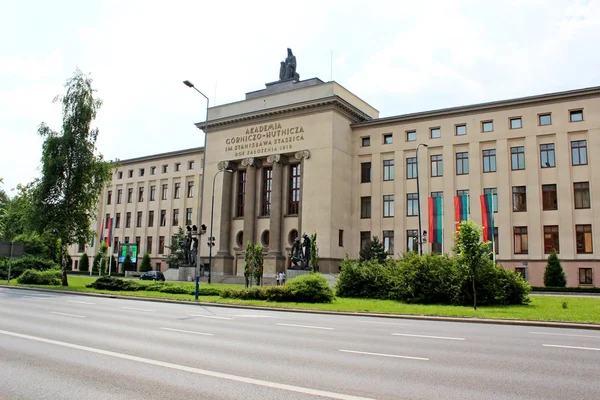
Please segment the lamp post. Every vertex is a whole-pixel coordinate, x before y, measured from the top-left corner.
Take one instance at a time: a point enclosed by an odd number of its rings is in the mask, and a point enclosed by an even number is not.
[[[419,161],[418,157],[419,147],[422,146],[427,148],[429,144],[423,143],[419,143],[416,148],[416,165],[417,185],[417,189],[418,223],[418,238],[419,254],[422,255],[422,242],[423,244],[422,235],[422,230],[421,207],[420,196],[419,165]]]
[[[230,173],[234,171],[230,167],[223,169],[216,172],[213,178],[212,189],[211,205],[210,224],[210,230],[208,243],[209,249],[209,258],[208,265],[209,263],[208,276],[208,283],[211,284],[212,262],[212,249],[214,246],[213,228],[214,206],[214,201],[215,183],[217,175],[222,172],[226,172]]]
[[[188,79],[182,82],[187,86],[195,90],[206,99],[206,116],[204,134],[204,146],[202,160],[202,174],[200,188],[199,224],[201,227],[202,223],[203,199],[204,188],[205,166],[207,143],[208,118],[209,104],[209,98],[196,88]],[[195,274],[195,300],[198,301],[199,295],[199,270],[201,259],[201,250],[202,246],[198,246],[198,250],[196,263]]]

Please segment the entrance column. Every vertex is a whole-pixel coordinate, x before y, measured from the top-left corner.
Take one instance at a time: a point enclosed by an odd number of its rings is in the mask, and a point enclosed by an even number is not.
[[[214,268],[212,273],[221,272],[226,275],[233,274],[233,257],[230,252],[231,238],[231,233],[233,178],[234,173],[225,172],[221,174],[222,176],[222,189],[221,196],[220,219],[219,229],[218,252],[213,258]],[[218,164],[218,170],[224,170],[228,168],[235,170],[235,164],[229,161],[223,161]]]
[[[246,167],[246,179],[244,199],[244,221],[243,248],[245,248],[248,241],[255,245],[256,204],[256,180],[257,168],[260,167],[260,160],[253,158],[247,158],[242,160],[241,165]]]
[[[278,154],[268,156],[267,162],[272,164],[272,184],[270,210],[270,225],[269,229],[270,235],[269,251],[265,257],[264,272],[265,276],[275,276],[276,273],[285,271],[285,258],[282,254],[282,250],[281,246],[282,242],[283,202],[283,165],[288,159],[284,156]]]
[[[295,153],[295,159],[300,160],[300,194],[298,212],[298,234],[301,238],[303,234],[302,227],[302,215],[303,203],[302,198],[303,200],[304,186],[304,169],[305,165],[304,160],[310,158],[310,150],[303,150]]]

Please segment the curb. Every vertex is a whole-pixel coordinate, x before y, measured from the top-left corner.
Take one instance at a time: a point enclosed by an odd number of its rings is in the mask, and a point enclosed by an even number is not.
[[[287,312],[293,312],[309,314],[355,316],[374,317],[392,319],[402,319],[432,321],[489,324],[526,326],[573,329],[600,330],[600,324],[545,321],[505,319],[480,318],[474,317],[456,317],[401,314],[390,314],[366,312],[354,312],[300,309],[290,308],[280,308],[205,302],[201,302],[145,297],[116,295],[100,293],[94,293],[29,287],[4,285],[0,284],[0,288],[14,289],[19,290],[67,294],[93,297],[110,298],[139,301],[146,301],[173,304],[179,304],[228,308],[249,309],[253,310]]]

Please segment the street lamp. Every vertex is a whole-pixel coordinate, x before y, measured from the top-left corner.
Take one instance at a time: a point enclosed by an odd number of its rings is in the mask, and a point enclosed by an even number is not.
[[[188,79],[182,82],[187,86],[194,89],[206,99],[206,116],[204,134],[204,145],[202,163],[202,172],[200,192],[199,220],[199,225],[202,225],[203,197],[204,188],[205,166],[207,143],[208,118],[209,104],[209,98],[196,88]],[[195,300],[198,301],[199,295],[199,268],[201,260],[201,250],[202,246],[198,246],[198,250],[196,263],[195,274]]]
[[[208,276],[208,283],[211,284],[212,262],[212,249],[215,244],[213,234],[213,227],[214,205],[214,201],[215,181],[218,174],[222,172],[226,172],[230,173],[234,171],[230,167],[223,169],[216,172],[213,178],[212,189],[211,207],[210,222],[210,230],[208,243],[209,249],[209,260],[208,265],[209,263]]]
[[[419,170],[419,161],[418,157],[419,147],[422,146],[427,148],[429,144],[423,143],[419,143],[416,148],[416,167],[417,185],[417,189],[418,223],[419,224],[418,231],[418,238],[419,254],[422,255],[422,245],[423,241],[422,236],[423,235],[422,230],[421,207],[420,197]]]

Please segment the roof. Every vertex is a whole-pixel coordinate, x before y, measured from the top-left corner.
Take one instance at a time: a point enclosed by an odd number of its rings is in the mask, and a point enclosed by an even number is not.
[[[156,159],[160,159],[166,157],[170,157],[183,155],[195,153],[202,152],[204,151],[204,147],[194,147],[196,148],[191,148],[162,153],[144,156],[123,160],[116,160],[120,165],[133,163],[143,161],[148,161]]]

